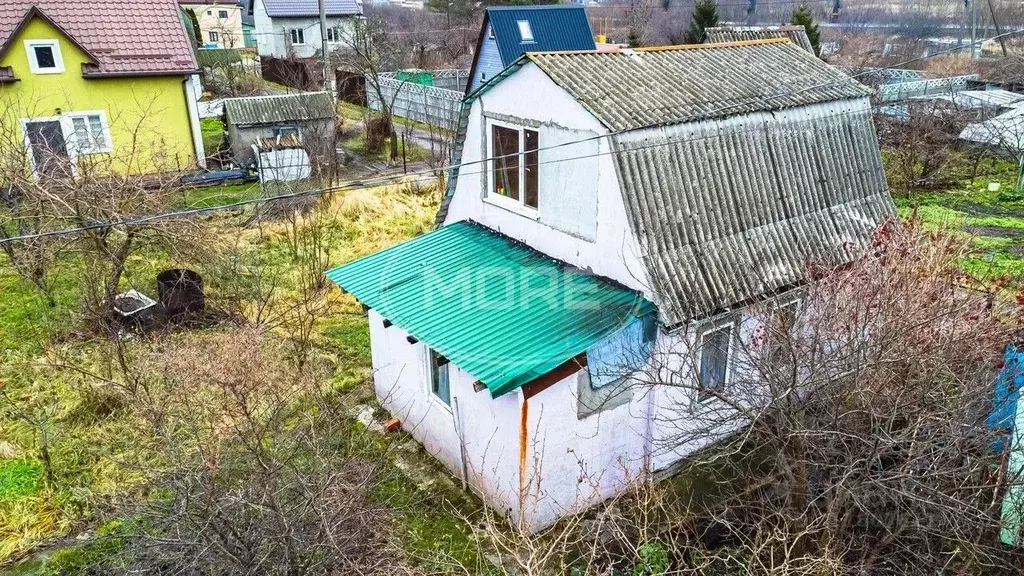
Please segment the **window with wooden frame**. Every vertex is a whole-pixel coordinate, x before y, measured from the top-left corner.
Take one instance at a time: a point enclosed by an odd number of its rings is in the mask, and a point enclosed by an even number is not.
[[[430,390],[433,395],[447,406],[451,406],[449,371],[450,364],[446,358],[438,353],[434,349],[427,348],[427,365]]]
[[[490,137],[489,154],[492,165],[489,188],[489,194],[512,201],[519,206],[534,210],[539,207],[539,131],[532,129],[494,123],[490,125]]]
[[[700,335],[698,366],[698,401],[702,402],[713,397],[727,386],[730,375],[730,363],[735,326],[733,321],[726,322],[712,326]]]

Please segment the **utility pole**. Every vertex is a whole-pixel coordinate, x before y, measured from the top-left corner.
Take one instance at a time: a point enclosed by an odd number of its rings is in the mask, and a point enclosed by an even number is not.
[[[1002,53],[1005,59],[1008,55],[1005,40],[1003,36],[993,7],[992,0],[988,0],[988,5],[991,16],[998,40],[1000,44]]]
[[[971,58],[977,58],[978,52],[978,47],[976,46],[977,38],[977,6],[978,0],[969,0],[971,5]]]
[[[324,85],[324,90],[331,93],[333,99],[334,95],[332,88],[333,82],[333,72],[330,65],[330,57],[327,33],[328,30],[326,12],[325,0],[318,0],[323,63]]]

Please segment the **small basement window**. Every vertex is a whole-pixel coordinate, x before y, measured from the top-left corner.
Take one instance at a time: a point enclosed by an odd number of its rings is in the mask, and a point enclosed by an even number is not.
[[[64,72],[64,67],[60,47],[58,41],[54,40],[26,40],[25,45],[30,67],[30,71],[35,74],[55,74]]]
[[[491,180],[489,190],[494,195],[510,199],[525,207],[536,210],[539,206],[539,133],[535,130],[493,124],[491,128],[491,137],[490,156],[492,160]]]
[[[430,380],[430,389],[432,394],[449,407],[451,403],[450,394],[449,367],[450,365],[447,359],[432,349],[427,348],[428,364],[428,372]]]
[[[525,20],[518,20],[517,23],[519,31],[521,36],[522,42],[533,42],[534,38],[531,27],[529,21]]]
[[[733,336],[733,325],[729,323],[709,330],[702,335],[700,345],[698,393],[698,401],[702,402],[724,389],[728,381],[729,371],[730,350]]]

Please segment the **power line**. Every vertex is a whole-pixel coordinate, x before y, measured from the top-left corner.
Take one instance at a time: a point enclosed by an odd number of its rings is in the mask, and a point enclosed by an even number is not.
[[[171,219],[226,210],[249,205],[325,194],[349,190],[380,186],[411,176],[434,174],[440,171],[460,170],[460,175],[469,176],[484,173],[480,171],[461,174],[461,168],[506,158],[519,157],[521,152],[488,157],[455,165],[451,164],[418,172],[382,178],[377,182],[356,181],[343,185],[246,200],[214,206],[163,213],[116,221],[99,222],[89,225],[0,239],[0,245],[40,238],[68,235],[98,229],[136,225],[163,219]],[[740,101],[701,114],[700,118],[708,118],[727,112],[733,108],[765,100],[771,100],[794,95],[840,83],[864,75],[875,74],[882,70],[900,68],[913,63],[974,46],[965,44],[942,51],[898,63],[885,67],[868,70],[850,76],[792,91]],[[693,121],[698,118],[683,117],[667,120],[638,128],[626,128],[545,147],[538,147],[535,151],[550,150],[610,137],[631,131]],[[561,162],[621,153],[678,143],[671,140],[619,151],[615,150],[605,153],[590,154],[572,158],[555,159],[538,164]],[[1021,31],[1010,31],[994,37],[978,41],[976,44],[1019,33]],[[712,135],[695,138],[687,138],[687,142],[719,137]],[[861,114],[861,110],[831,115],[835,117],[844,114]],[[757,129],[736,132],[751,132]]]

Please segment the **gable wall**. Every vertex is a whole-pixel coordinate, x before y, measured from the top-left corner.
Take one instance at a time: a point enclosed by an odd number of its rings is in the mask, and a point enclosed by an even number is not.
[[[293,56],[301,58],[314,57],[321,46],[321,35],[319,17],[281,18],[272,18],[268,15],[263,0],[255,0],[254,13],[254,22],[258,54],[279,57]],[[350,36],[354,30],[354,17],[327,17],[328,28],[338,28],[343,36]],[[303,29],[304,45],[292,45],[290,41],[290,29]],[[333,42],[328,44],[331,51],[340,50],[346,45],[342,42]]]
[[[504,68],[497,45],[496,39],[490,37],[485,33],[482,45],[479,52],[476,56],[476,65],[470,91],[474,90],[479,87],[482,83],[500,73]]]
[[[604,127],[533,64],[528,64],[473,101],[462,158],[463,164],[445,223],[471,219],[527,244],[553,257],[614,280],[648,295],[646,273],[640,262],[636,239],[629,228],[607,139],[594,137],[607,133]],[[525,125],[540,132],[540,208],[534,213],[510,210],[484,197],[488,182],[487,125],[488,121],[502,121]],[[586,141],[551,149],[555,144]]]

